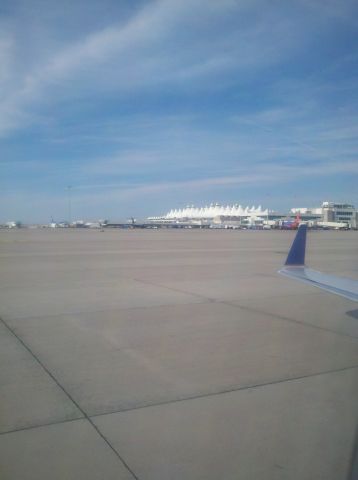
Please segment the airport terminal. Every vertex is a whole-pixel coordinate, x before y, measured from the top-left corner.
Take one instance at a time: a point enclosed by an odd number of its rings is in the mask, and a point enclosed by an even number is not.
[[[115,228],[183,228],[188,227],[193,228],[234,229],[278,229],[297,228],[300,222],[307,223],[310,228],[333,229],[339,230],[358,229],[358,211],[353,204],[328,202],[324,201],[320,207],[306,208],[308,207],[292,208],[287,212],[280,212],[262,208],[261,206],[243,207],[239,204],[227,205],[223,206],[217,203],[202,207],[197,207],[190,205],[181,209],[172,209],[167,213],[161,216],[151,216],[143,221],[139,221],[132,216],[125,221],[116,221],[103,219],[86,221],[82,220],[70,221],[72,219],[56,222],[52,219],[49,224],[31,226],[36,227],[65,228],[69,227],[102,229]],[[27,226],[18,221],[9,221],[0,226],[0,228],[18,228]]]
[[[173,209],[163,216],[147,218],[150,222],[166,224],[188,224],[202,226],[210,226],[228,228],[242,227],[249,228],[279,228],[284,226],[289,217],[299,215],[300,220],[309,224],[309,226],[316,227],[338,229],[356,229],[358,224],[358,212],[352,204],[341,204],[324,201],[320,207],[312,208],[291,208],[290,213],[282,213],[262,208],[261,206],[243,207],[238,204],[223,206],[216,204],[199,208],[192,206],[188,206],[182,209]]]

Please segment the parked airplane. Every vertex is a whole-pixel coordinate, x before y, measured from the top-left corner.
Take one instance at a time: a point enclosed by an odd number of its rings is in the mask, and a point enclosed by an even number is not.
[[[295,218],[296,219],[288,219],[282,220],[281,224],[281,228],[287,230],[296,229],[299,227],[301,220],[300,213],[298,213]]]
[[[288,255],[285,265],[278,273],[293,279],[303,282],[349,299],[358,302],[358,280],[357,280],[325,274],[315,270],[313,270],[305,266],[305,255],[306,243],[307,225],[301,223]]]

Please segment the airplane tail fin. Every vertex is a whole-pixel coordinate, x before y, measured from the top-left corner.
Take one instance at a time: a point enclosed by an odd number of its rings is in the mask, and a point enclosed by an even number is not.
[[[307,229],[307,225],[302,223],[299,227],[295,238],[290,249],[288,256],[285,263],[286,266],[303,266],[305,262],[306,237]]]

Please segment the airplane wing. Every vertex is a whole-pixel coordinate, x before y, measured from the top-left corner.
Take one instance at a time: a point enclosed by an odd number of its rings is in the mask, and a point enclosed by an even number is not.
[[[322,273],[311,269],[305,266],[305,255],[306,243],[307,225],[301,224],[298,230],[295,238],[293,242],[284,266],[278,273],[293,279],[303,282],[349,299],[358,302],[358,280],[355,280]]]

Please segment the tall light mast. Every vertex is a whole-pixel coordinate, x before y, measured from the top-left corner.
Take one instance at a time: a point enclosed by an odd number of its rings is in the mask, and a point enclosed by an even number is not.
[[[66,188],[68,195],[68,217],[69,225],[71,225],[72,221],[71,204],[71,196],[72,186],[70,185],[69,184]]]

